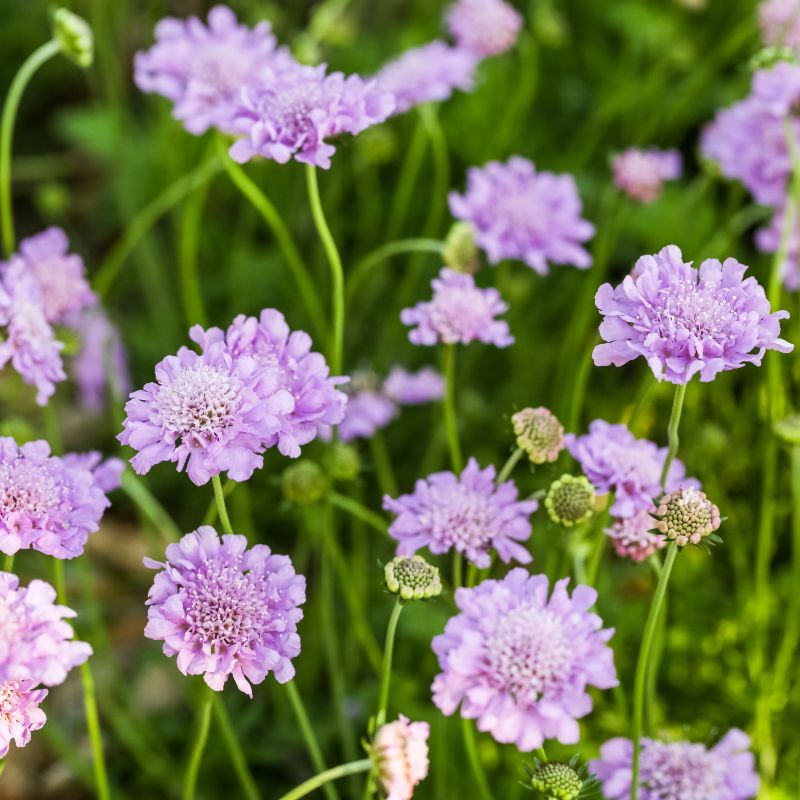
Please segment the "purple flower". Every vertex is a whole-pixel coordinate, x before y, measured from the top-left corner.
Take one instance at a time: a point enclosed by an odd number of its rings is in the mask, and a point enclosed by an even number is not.
[[[78,468],[90,472],[96,485],[105,493],[118,489],[121,485],[121,476],[125,469],[125,463],[120,459],[115,457],[105,458],[97,451],[89,451],[81,453],[68,453],[63,456],[63,461],[71,468]]]
[[[444,379],[434,368],[426,367],[413,374],[401,367],[394,367],[384,381],[383,390],[387,397],[401,405],[417,405],[424,404],[442,399],[444,395]]]
[[[396,499],[384,495],[383,508],[398,516],[389,528],[389,535],[398,541],[397,555],[409,556],[426,546],[433,554],[442,554],[454,549],[482,568],[490,567],[492,548],[496,550],[501,560],[506,563],[512,560],[527,564],[533,559],[526,548],[518,543],[528,540],[531,534],[530,516],[539,508],[537,500],[517,501],[518,491],[512,480],[495,487],[495,469],[492,465],[482,470],[472,457],[460,477],[450,472],[439,472],[416,482],[414,493],[402,495]]]
[[[26,679],[21,681],[8,681],[0,684],[0,760],[7,755],[12,740],[19,749],[29,743],[32,732],[41,729],[46,721],[46,716],[39,706],[48,693],[46,689],[37,689],[34,681]]]
[[[295,69],[267,75],[259,86],[242,90],[242,104],[235,121],[235,131],[244,136],[231,146],[230,155],[236,162],[243,163],[259,155],[282,164],[292,159],[327,169],[335,149],[327,140],[343,133],[357,134],[369,127],[384,121],[394,111],[394,98],[377,86],[375,81],[366,81],[356,75],[346,76],[339,72],[327,74],[325,64],[315,67],[298,65]]]
[[[301,448],[319,435],[328,433],[331,426],[339,424],[344,416],[347,396],[335,387],[347,382],[347,377],[329,376],[329,368],[323,356],[311,350],[312,340],[306,332],[290,330],[283,314],[275,309],[263,309],[258,318],[238,315],[225,332],[216,327],[204,332],[198,325],[191,330],[190,336],[206,352],[214,352],[221,346],[235,362],[251,360],[259,371],[258,390],[262,395],[279,397],[281,406],[277,430],[265,438],[265,447],[277,446],[281,454],[294,458],[300,456]]]
[[[796,215],[792,219],[785,256],[779,268],[784,286],[788,291],[795,292],[800,288],[800,230],[798,230],[798,221]],[[755,236],[755,242],[758,249],[763,252],[775,254],[780,248],[785,216],[785,208],[778,208],[773,215],[768,226],[757,230]]]
[[[681,155],[675,150],[662,150],[655,148],[629,148],[613,157],[612,164],[615,184],[630,197],[644,203],[650,203],[657,199],[661,192],[663,182],[676,179],[680,176],[682,165]]]
[[[349,396],[344,418],[338,428],[340,437],[343,442],[348,442],[358,438],[369,439],[379,430],[387,426],[398,414],[397,405],[377,388],[356,388]]]
[[[89,534],[98,530],[103,513],[110,504],[105,493],[115,487],[110,477],[122,465],[117,458],[100,465],[100,453],[68,454],[62,458],[51,456],[49,444],[42,439],[18,446],[12,438],[0,436],[0,551],[11,556],[21,549],[34,549],[54,557],[69,559],[82,554]]]
[[[632,516],[625,518],[615,518],[610,527],[605,529],[605,534],[611,538],[616,552],[620,557],[629,558],[637,562],[645,559],[658,550],[666,546],[666,540],[664,536],[654,531],[656,524],[651,512],[655,512],[655,507],[651,505],[649,509],[645,509],[638,511]]]
[[[731,257],[725,260],[707,259],[701,263],[699,270],[684,262],[680,249],[671,244],[657,254],[643,256],[635,263],[634,272],[615,288],[606,283],[597,290],[595,302],[604,318],[600,326],[600,335],[608,343],[596,346],[592,354],[596,366],[621,366],[640,356],[644,357],[657,379],[679,384],[687,384],[696,373],[704,383],[713,380],[719,372],[739,368],[748,363],[759,365],[766,349],[789,353],[794,346],[780,338],[780,320],[790,316],[786,311],[770,312],[770,306],[763,289],[753,277],[743,278],[747,267]]]
[[[91,647],[86,643],[72,640],[73,630],[65,620],[76,616],[75,612],[66,607],[55,604],[56,594],[52,586],[42,580],[33,580],[26,588],[19,588],[19,578],[12,573],[0,572],[0,683],[29,680],[49,686],[61,684],[71,669],[85,662],[92,653]]]
[[[462,195],[451,191],[449,198],[450,210],[456,218],[470,223],[475,230],[477,243],[486,253],[491,264],[506,259],[522,260],[540,274],[548,274],[550,263],[572,265],[582,269],[591,266],[591,256],[581,245],[594,235],[594,225],[581,218],[582,204],[572,175],[537,172],[533,163],[521,157],[512,157],[506,162],[489,162],[483,168],[469,168],[467,175],[467,191]]]
[[[195,16],[185,20],[171,18],[161,19],[156,28],[156,43],[149,51],[137,53],[135,59],[135,82],[142,91],[161,94],[174,103],[173,115],[182,122],[189,133],[200,135],[212,126],[231,133],[242,89],[259,84],[269,70],[280,70],[292,68],[294,61],[284,49],[276,49],[276,42],[268,22],[262,22],[252,29],[238,23],[232,10],[224,6],[216,6],[209,11],[207,26]]]
[[[472,589],[458,588],[455,598],[461,613],[448,621],[444,634],[433,638],[433,648],[442,670],[433,683],[433,700],[445,715],[452,715],[461,703],[461,717],[477,720],[477,729],[488,732],[500,743],[513,743],[524,753],[541,746],[546,739],[554,738],[563,744],[576,744],[580,738],[577,720],[592,711],[592,700],[586,690],[589,685],[604,689],[618,685],[611,648],[606,644],[614,630],[602,628],[602,619],[589,611],[596,601],[596,590],[578,584],[570,597],[567,588],[569,579],[558,580],[548,598],[549,582],[545,575],[531,575],[523,568],[514,569],[502,580],[487,580]]]
[[[623,424],[613,424],[597,419],[590,424],[589,433],[582,436],[566,435],[565,440],[568,449],[599,493],[615,492],[615,501],[610,510],[612,515],[625,518],[632,517],[640,510],[652,508],[652,499],[661,494],[660,476],[667,453],[667,448],[659,448],[654,442],[636,438]],[[685,478],[685,467],[678,458],[671,463],[666,490],[699,485],[695,480]]]
[[[523,24],[523,18],[514,8],[502,0],[458,0],[449,8],[446,19],[448,28],[459,48],[472,52],[480,58],[498,55],[512,48],[516,42],[520,30]]]
[[[720,742],[711,749],[702,744],[683,741],[671,743],[642,739],[638,797],[642,800],[748,800],[756,797],[759,787],[759,779],[754,768],[754,758],[749,749],[751,739],[742,731],[735,728],[730,730]],[[630,794],[632,775],[633,743],[628,739],[616,738],[608,741],[601,748],[600,759],[590,762],[589,769],[601,782],[604,796],[611,800],[627,800]]]
[[[796,48],[800,48],[800,2],[796,0],[763,0],[758,9],[758,17],[763,41],[765,45],[782,46]]]
[[[303,615],[300,605],[305,602],[305,578],[296,574],[289,557],[272,554],[269,547],[259,544],[247,550],[247,538],[240,535],[225,535],[220,539],[212,527],[202,526],[166,549],[166,564],[145,558],[145,566],[160,570],[148,595],[148,622],[144,634],[149,638],[163,641],[164,655],[177,657],[177,668],[185,675],[202,674],[207,685],[220,692],[230,674],[241,691],[252,697],[251,683],[260,684],[271,671],[278,682],[285,683],[295,676],[292,660],[301,652],[297,626]]]
[[[407,50],[395,59],[387,63],[374,77],[380,89],[391,94],[395,100],[394,114],[401,114],[420,104],[448,100],[455,90],[472,91],[474,84],[475,72],[478,60],[474,54],[464,49],[451,47],[441,40],[434,40],[428,44]]]
[[[401,319],[404,325],[415,326],[409,333],[409,340],[416,345],[455,344],[468,344],[475,340],[500,347],[507,347],[514,342],[506,322],[494,319],[509,308],[502,300],[498,291],[493,288],[482,289],[476,286],[472,275],[443,268],[438,277],[432,281],[433,299],[402,310]]]

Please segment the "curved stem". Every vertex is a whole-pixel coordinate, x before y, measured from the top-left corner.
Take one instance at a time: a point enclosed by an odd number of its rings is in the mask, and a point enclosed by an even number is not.
[[[50,40],[35,50],[23,63],[14,77],[4,104],[0,126],[0,227],[2,231],[3,249],[5,256],[9,257],[14,251],[16,246],[11,193],[11,154],[15,121],[21,98],[26,87],[37,70],[45,63],[60,52],[60,45],[54,40]]]
[[[463,738],[466,751],[478,789],[478,792],[482,800],[493,800],[493,796],[490,790],[484,769],[477,750],[477,746],[473,727],[472,720],[462,717],[461,721]]]
[[[333,788],[328,786],[329,782],[345,777],[371,770],[373,765],[371,759],[363,759],[326,770],[309,779],[281,797],[279,800],[298,800],[320,787]]]
[[[378,482],[381,492],[392,497],[397,497],[399,493],[398,485],[385,439],[381,431],[376,431],[370,440],[370,447],[374,466],[377,474]]]
[[[182,800],[194,800],[198,773],[204,751],[207,743],[215,691],[205,685],[203,701],[197,720],[197,733],[185,774],[182,795]]]
[[[217,507],[218,513],[223,529],[226,534],[233,534],[233,530],[227,510],[224,492],[221,483],[219,476],[215,475],[212,479],[215,500]]]
[[[330,350],[331,370],[334,375],[339,375],[342,370],[345,307],[343,267],[339,253],[325,217],[320,197],[316,169],[313,165],[306,165],[306,182],[313,219],[327,257],[331,273],[332,291],[332,340]]]
[[[445,382],[445,393],[443,405],[446,433],[452,469],[458,474],[462,471],[462,456],[458,433],[458,429],[455,404],[455,345],[446,344],[443,351],[443,371]]]
[[[666,488],[667,481],[671,465],[677,453],[679,442],[679,427],[686,390],[688,384],[678,384],[676,390],[673,402],[671,414],[668,426],[668,450],[662,470],[660,478],[660,484],[663,492]]]
[[[333,491],[328,494],[328,501],[334,506],[348,513],[364,522],[377,531],[385,535],[387,534],[388,523],[385,519],[353,498]]]
[[[495,482],[497,486],[504,483],[509,477],[517,464],[524,454],[524,451],[520,448],[516,448],[509,457],[497,475]]]
[[[261,800],[260,794],[248,766],[227,711],[220,695],[215,693],[213,700],[216,719],[243,792],[246,800]]]
[[[159,532],[164,543],[169,544],[178,540],[181,536],[181,532],[177,525],[169,514],[148,488],[144,480],[127,468],[121,475],[121,487],[141,512]]]
[[[385,723],[391,679],[391,672],[396,631],[400,615],[403,609],[403,601],[398,598],[392,611],[387,628],[379,696],[378,711],[376,717],[376,729]]]

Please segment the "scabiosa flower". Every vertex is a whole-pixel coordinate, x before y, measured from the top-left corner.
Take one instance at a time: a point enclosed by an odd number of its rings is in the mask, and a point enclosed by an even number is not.
[[[452,191],[449,196],[450,209],[455,217],[470,222],[475,230],[477,243],[486,253],[491,264],[507,259],[521,260],[540,274],[547,275],[550,263],[572,265],[579,268],[588,268],[591,264],[591,257],[581,244],[594,236],[594,225],[581,218],[582,204],[572,175],[537,172],[533,163],[521,157],[512,157],[506,162],[489,162],[484,167],[468,169],[466,192],[462,195]]]
[[[12,741],[20,748],[25,746],[30,740],[32,732],[41,729],[46,721],[46,714],[38,707],[48,693],[46,689],[37,689],[34,681],[27,679],[20,681],[8,681],[0,684],[0,760],[7,755]]]
[[[595,777],[587,774],[587,764],[580,765],[577,754],[567,763],[551,761],[541,762],[538,758],[534,758],[534,768],[523,765],[527,779],[526,787],[540,792],[549,800],[577,800],[581,798],[593,796],[599,787],[599,783]]]
[[[510,49],[514,46],[523,23],[522,16],[511,6],[502,0],[459,0],[449,8],[446,19],[448,28],[458,47],[473,53],[480,58],[484,58],[497,55]]]
[[[71,669],[86,661],[92,653],[91,647],[86,643],[73,640],[73,630],[65,620],[76,616],[75,612],[66,607],[55,604],[56,594],[52,586],[42,580],[34,580],[25,588],[20,588],[18,577],[12,573],[0,572],[0,683],[29,680],[36,684],[51,686],[62,684]]]
[[[758,9],[758,17],[763,41],[765,45],[786,46],[796,48],[800,47],[800,2],[796,0],[763,0]]]
[[[513,743],[524,753],[541,746],[546,739],[555,738],[563,744],[575,744],[579,738],[578,719],[592,711],[592,701],[585,688],[591,685],[605,690],[617,685],[612,649],[606,644],[614,630],[602,628],[602,619],[589,611],[598,596],[593,588],[577,585],[570,597],[567,589],[568,579],[558,580],[548,598],[549,582],[545,575],[529,575],[525,569],[515,568],[502,580],[487,580],[472,589],[458,588],[455,598],[461,613],[449,620],[443,635],[435,637],[432,644],[442,671],[433,681],[433,701],[448,717],[461,705],[461,717],[477,720],[478,730],[489,732],[499,743]]]
[[[491,565],[490,550],[494,548],[503,562],[508,563],[513,559],[521,563],[529,563],[533,557],[519,542],[527,541],[531,534],[530,516],[539,508],[537,500],[517,501],[517,487],[511,480],[495,487],[495,469],[492,465],[482,470],[472,457],[460,476],[447,472],[434,473],[427,478],[416,482],[414,493],[402,495],[395,499],[384,495],[383,508],[398,516],[389,528],[389,535],[398,541],[397,555],[412,555],[425,546],[433,553],[441,554],[454,549],[482,569]]]
[[[420,104],[448,100],[455,90],[472,91],[478,59],[467,50],[452,47],[439,40],[435,40],[425,45],[410,49],[385,65],[374,77],[379,89],[394,96],[394,114],[401,114]]]
[[[589,433],[582,436],[568,434],[565,439],[568,450],[580,465],[582,470],[600,494],[615,491],[615,501],[610,510],[612,515],[625,518],[633,516],[640,510],[652,508],[652,499],[660,494],[660,475],[667,453],[667,448],[659,448],[655,443],[642,439],[637,439],[623,424],[611,424],[602,420],[595,420],[590,424]],[[670,467],[667,483],[667,491],[681,486],[696,485],[696,481],[685,479],[685,468],[680,460],[674,459]]]
[[[566,474],[552,483],[544,500],[545,506],[552,521],[566,527],[571,527],[587,520],[593,516],[595,509],[595,490],[591,483],[583,476],[574,476]]]
[[[556,461],[564,446],[564,429],[557,417],[548,409],[543,407],[526,408],[514,414],[511,419],[517,446],[525,452],[532,463],[537,464]]]
[[[11,556],[21,549],[33,549],[58,558],[72,558],[82,554],[89,534],[98,530],[103,512],[110,504],[92,469],[99,464],[100,455],[96,453],[60,457],[51,456],[49,444],[42,439],[18,446],[12,438],[0,436],[0,551]],[[101,471],[101,479],[106,473]]]
[[[236,116],[235,131],[244,136],[231,146],[230,155],[236,162],[243,163],[259,155],[282,164],[292,159],[327,169],[335,149],[327,140],[343,133],[356,134],[387,119],[395,107],[394,96],[377,86],[375,80],[367,81],[356,75],[346,76],[339,72],[327,74],[325,65],[314,66],[299,66],[289,71],[267,75],[261,85],[242,90],[242,106]]]
[[[475,340],[505,348],[514,342],[506,322],[494,319],[509,308],[495,288],[482,289],[476,286],[473,276],[444,268],[432,282],[433,296],[431,301],[422,302],[401,312],[401,322],[414,328],[409,332],[409,340],[417,345],[454,344],[468,344]]]
[[[671,244],[654,255],[643,256],[635,263],[635,277],[629,276],[616,288],[607,283],[598,289],[595,302],[603,317],[599,333],[607,343],[596,346],[593,352],[594,363],[599,366],[621,366],[640,356],[644,357],[657,379],[685,385],[696,373],[704,383],[713,380],[719,372],[739,368],[748,363],[759,365],[766,349],[789,353],[794,346],[780,338],[780,320],[790,316],[786,311],[770,312],[770,306],[763,289],[753,277],[743,278],[747,267],[734,259],[702,261],[699,270],[684,262],[680,249]]]
[[[209,11],[207,25],[194,16],[184,20],[172,18],[161,19],[156,28],[156,43],[149,51],[136,53],[134,81],[142,91],[160,94],[173,102],[173,115],[183,123],[187,131],[198,136],[212,127],[231,133],[242,89],[260,83],[268,69],[281,71],[295,67],[293,60],[284,49],[276,49],[276,42],[268,22],[261,22],[253,29],[239,24],[232,10],[224,6],[216,6]]]
[[[394,367],[386,378],[383,384],[383,391],[388,398],[400,405],[419,405],[443,399],[444,394],[444,381],[440,373],[430,367],[425,367],[415,373],[410,372],[400,367]]]
[[[642,800],[748,800],[757,796],[759,779],[755,771],[753,754],[749,752],[750,739],[743,731],[734,728],[716,745],[709,750],[702,744],[684,741],[671,743],[642,739],[638,797]],[[590,762],[590,768],[601,782],[604,796],[612,800],[627,800],[630,794],[632,775],[633,743],[629,739],[616,738],[608,741],[601,748],[600,759]]]
[[[386,585],[390,592],[397,594],[404,600],[417,599],[428,599],[439,595],[442,591],[442,586],[438,568],[430,564],[422,557],[417,554],[409,557],[399,556],[386,564],[384,570]]]
[[[638,562],[644,560],[658,550],[666,546],[666,541],[663,536],[653,532],[655,528],[655,522],[649,509],[644,509],[637,512],[631,517],[614,519],[610,527],[605,529],[605,534],[611,538],[616,552],[621,557],[631,559]]]
[[[381,726],[376,734],[372,749],[372,756],[385,800],[411,800],[415,786],[427,777],[429,765],[427,740],[431,731],[428,722],[410,722],[408,718],[401,715],[398,720]]]
[[[358,438],[369,439],[378,431],[387,426],[400,413],[397,404],[385,394],[376,376],[367,370],[353,374],[352,382],[346,387],[348,398],[344,416],[338,428],[340,438],[344,443]]]
[[[785,257],[779,268],[784,287],[789,291],[796,292],[800,287],[800,231],[797,218],[796,216],[790,221],[790,226]],[[785,208],[778,208],[771,219],[769,225],[756,231],[755,238],[756,245],[759,251],[773,254],[778,252],[780,248],[785,216]]]
[[[680,548],[688,544],[697,544],[719,528],[721,521],[719,508],[709,501],[705,493],[693,487],[672,491],[661,498],[653,515],[657,521],[653,526],[670,540],[674,540]]]
[[[657,199],[661,192],[663,182],[676,179],[680,176],[682,164],[681,155],[675,150],[661,150],[657,148],[629,148],[613,157],[612,164],[615,185],[632,198],[644,203],[650,203]]]
[[[289,557],[272,554],[269,547],[259,544],[247,550],[247,538],[240,535],[225,535],[220,539],[212,527],[202,526],[166,548],[166,563],[145,559],[145,566],[160,570],[148,595],[148,621],[144,634],[149,638],[163,641],[163,652],[168,656],[177,655],[177,667],[185,675],[202,674],[207,685],[220,692],[230,674],[241,691],[252,697],[251,683],[260,684],[271,671],[279,683],[286,683],[296,674],[291,660],[301,652],[297,624],[304,616],[300,607],[305,601],[305,578],[296,574]]]

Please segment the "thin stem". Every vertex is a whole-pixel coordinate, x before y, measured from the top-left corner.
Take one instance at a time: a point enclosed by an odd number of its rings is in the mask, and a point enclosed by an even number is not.
[[[362,773],[372,769],[373,765],[371,759],[363,759],[326,770],[309,779],[281,797],[279,800],[297,800],[309,794],[316,789],[323,787],[326,791],[332,788],[329,783],[340,778]]]
[[[16,246],[11,193],[11,154],[15,121],[20,102],[26,87],[33,76],[43,64],[60,52],[60,44],[54,40],[50,40],[35,50],[23,63],[14,77],[4,104],[0,126],[0,227],[2,231],[3,249],[5,256],[9,257],[14,251]]]
[[[14,564],[14,555],[5,555],[3,562],[3,570],[6,572],[12,572]]]
[[[450,185],[450,168],[446,137],[439,121],[436,105],[429,103],[416,107],[430,142],[433,158],[434,169],[433,180],[433,189],[431,193],[431,203],[428,215],[425,231],[427,235],[435,235],[440,227],[443,213],[445,208],[447,191]]]
[[[261,800],[261,796],[249,768],[227,711],[220,695],[216,693],[213,699],[214,705],[214,710],[217,722],[246,800]]]
[[[670,467],[675,457],[679,446],[679,428],[681,416],[687,385],[688,384],[678,384],[676,388],[671,414],[668,426],[668,452],[662,470],[660,478],[660,484],[663,492],[666,488]]]
[[[453,556],[453,589],[454,591],[463,585],[463,559],[462,554],[458,551],[454,549]]]
[[[509,457],[497,475],[495,483],[498,485],[504,483],[509,478],[515,467],[524,454],[524,452],[521,448],[517,448]]]
[[[172,518],[153,494],[149,490],[144,480],[127,468],[121,475],[121,488],[135,504],[142,514],[159,532],[164,543],[169,544],[178,540],[182,533]]]
[[[443,363],[443,371],[445,382],[445,394],[443,404],[445,427],[452,468],[455,472],[460,473],[462,469],[462,456],[458,433],[458,429],[455,404],[455,345],[448,344],[444,346],[442,357]]]
[[[399,493],[398,486],[391,459],[386,443],[385,439],[380,431],[376,431],[373,435],[370,441],[370,447],[374,466],[377,474],[378,484],[382,493],[390,495],[392,497],[397,497]]]
[[[606,547],[607,537],[605,533],[602,524],[595,525],[595,534],[596,540],[592,549],[586,568],[585,583],[589,586],[594,587],[596,582],[600,564]]]
[[[462,717],[461,721],[462,733],[467,756],[471,766],[480,797],[484,800],[493,800],[484,769],[477,750],[477,745],[472,720]]]
[[[376,729],[385,723],[391,679],[391,672],[396,631],[400,615],[403,609],[403,602],[399,597],[393,608],[387,628],[379,695],[378,711],[376,717]]]
[[[413,192],[424,158],[428,139],[424,125],[421,120],[415,128],[409,144],[394,195],[387,227],[387,237],[390,241],[396,239],[403,227],[407,214]]]
[[[185,774],[182,795],[182,800],[194,800],[198,773],[207,741],[210,727],[212,709],[214,704],[214,690],[204,685],[204,696],[197,720],[197,732]]]
[[[331,370],[334,375],[340,374],[342,370],[345,305],[343,268],[339,253],[325,217],[320,197],[316,169],[313,165],[306,165],[306,181],[312,215],[330,267],[332,287],[332,340],[330,350]]]
[[[227,534],[233,534],[233,530],[227,510],[224,492],[221,483],[219,476],[215,474],[212,479],[215,501],[217,506],[218,514],[222,525],[223,531]]]
[[[638,796],[639,771],[645,690],[648,676],[649,662],[652,646],[668,584],[678,551],[677,544],[673,541],[668,545],[666,557],[652,601],[645,626],[635,674],[632,725],[633,756],[630,800],[637,800]]]
[[[328,494],[328,501],[334,506],[348,513],[364,522],[380,533],[387,534],[388,524],[385,519],[365,506],[357,500],[351,497],[333,491]]]

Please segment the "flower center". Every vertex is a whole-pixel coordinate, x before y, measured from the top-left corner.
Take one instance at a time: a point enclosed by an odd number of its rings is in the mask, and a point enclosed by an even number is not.
[[[475,331],[476,325],[481,325],[488,315],[485,300],[482,294],[471,287],[449,286],[438,291],[430,309],[430,318],[432,327],[436,330],[445,342],[454,342],[460,339],[463,332]]]
[[[656,324],[662,337],[683,344],[687,338],[696,342],[710,338],[720,344],[733,337],[730,330],[739,317],[734,307],[737,298],[735,289],[698,285],[692,280],[683,280],[668,287],[662,287],[659,291],[660,298],[659,307],[655,310]]]
[[[281,140],[291,142],[298,147],[309,138],[309,134],[314,125],[311,116],[313,111],[321,107],[322,95],[322,88],[318,80],[308,80],[292,87],[287,91],[271,91],[265,95],[265,103],[262,113],[275,127]]]
[[[0,719],[7,723],[17,712],[19,705],[19,696],[20,690],[19,683],[15,681],[10,681],[0,685]]]
[[[49,472],[44,464],[31,462],[23,458],[17,458],[12,461],[0,464],[0,520],[7,529],[16,529],[19,517],[28,518],[28,523],[32,520],[37,527],[41,527],[50,513],[59,506],[64,489]]]
[[[247,58],[242,58],[240,51],[229,42],[209,43],[197,52],[192,62],[191,75],[194,83],[220,100],[235,100],[238,96],[239,89],[248,82],[251,63]]]
[[[454,546],[459,551],[484,548],[493,538],[496,528],[492,515],[490,506],[485,496],[471,491],[460,484],[455,486],[437,487],[433,490],[433,502],[428,514],[427,525],[431,531],[432,538],[449,548]]]

